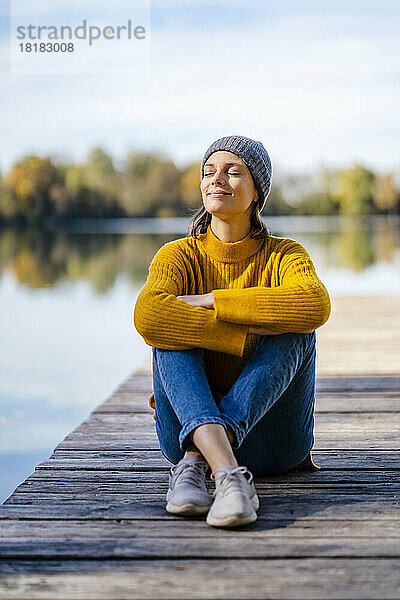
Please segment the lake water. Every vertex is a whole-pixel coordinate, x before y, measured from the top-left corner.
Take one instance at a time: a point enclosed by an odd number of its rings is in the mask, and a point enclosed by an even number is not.
[[[62,231],[28,231],[0,230],[0,298],[1,302],[0,375],[0,502],[4,501],[18,484],[31,473],[36,464],[47,457],[60,440],[75,427],[135,369],[139,367],[150,350],[133,327],[132,317],[136,296],[144,284],[152,257],[163,243],[186,235],[187,219],[117,219],[110,221],[102,220],[65,224]],[[400,293],[400,231],[398,218],[268,217],[266,221],[275,235],[297,239],[309,251],[320,277],[332,295],[372,295]]]

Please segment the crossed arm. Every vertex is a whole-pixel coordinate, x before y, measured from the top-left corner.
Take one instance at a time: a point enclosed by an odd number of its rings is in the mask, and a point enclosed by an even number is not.
[[[197,307],[203,307],[209,309],[213,309],[214,305],[213,292],[207,294],[193,295],[186,295],[176,296],[177,299]],[[281,332],[276,331],[271,328],[264,327],[258,326],[249,326],[248,332],[249,334],[268,335],[279,335]]]
[[[137,299],[134,314],[135,327],[149,345],[172,350],[181,350],[199,346],[209,349],[239,356],[243,355],[247,334],[278,335],[287,332],[310,332],[321,326],[328,319],[330,312],[330,299],[327,291],[317,275],[307,251],[294,241],[279,260],[279,284],[275,286],[260,285],[242,288],[217,289],[205,294],[182,295],[182,291],[188,288],[187,274],[184,261],[178,253],[174,253],[168,244],[161,248],[150,266],[148,279]]]

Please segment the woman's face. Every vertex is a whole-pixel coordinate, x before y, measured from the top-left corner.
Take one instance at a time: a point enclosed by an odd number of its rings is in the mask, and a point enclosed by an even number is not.
[[[245,214],[251,215],[253,207],[253,201],[257,202],[258,194],[252,177],[248,168],[240,157],[228,151],[216,151],[209,157],[204,166],[204,176],[200,185],[204,206],[208,212],[218,217],[227,218]]]

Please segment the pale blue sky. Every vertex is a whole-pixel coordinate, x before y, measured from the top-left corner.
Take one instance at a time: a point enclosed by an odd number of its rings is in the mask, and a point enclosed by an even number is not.
[[[223,135],[242,134],[261,140],[270,152],[275,168],[295,171],[323,166],[342,166],[357,160],[377,170],[400,169],[400,77],[400,0],[303,0],[227,1],[151,0],[151,66],[138,74],[66,75],[10,74],[8,16],[3,11],[0,35],[0,109],[3,120],[0,169],[7,169],[14,160],[30,152],[81,160],[94,145],[102,145],[118,159],[130,148],[166,151],[179,165],[198,159],[213,140]],[[82,19],[93,14],[99,16],[110,7],[109,1],[58,0],[57,10]],[[34,10],[50,11],[54,1],[40,0]]]

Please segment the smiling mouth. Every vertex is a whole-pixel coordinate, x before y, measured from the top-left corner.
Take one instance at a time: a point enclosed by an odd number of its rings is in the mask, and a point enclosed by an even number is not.
[[[227,195],[232,195],[231,193],[221,192],[209,192],[208,195],[222,196]]]

